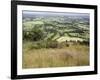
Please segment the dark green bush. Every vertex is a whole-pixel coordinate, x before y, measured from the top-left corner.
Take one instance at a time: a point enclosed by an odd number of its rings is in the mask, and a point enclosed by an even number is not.
[[[35,44],[31,44],[29,47],[29,49],[40,49],[40,48],[37,44],[33,43]]]
[[[62,43],[58,43],[58,48],[70,47],[68,46],[70,45],[66,42],[60,42]]]
[[[47,41],[46,44],[46,48],[57,48],[58,46],[58,42],[56,41]]]
[[[37,28],[34,28],[29,31],[25,30],[23,32],[23,40],[29,40],[34,41],[38,41],[44,38],[43,37],[44,34],[42,30]]]

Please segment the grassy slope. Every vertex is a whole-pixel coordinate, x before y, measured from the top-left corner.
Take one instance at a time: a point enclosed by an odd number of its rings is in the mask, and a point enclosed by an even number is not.
[[[24,44],[23,49],[23,59],[22,57],[23,61],[22,59],[23,63],[22,61],[23,65],[22,63],[23,68],[37,68],[52,67],[60,67],[75,66],[80,66],[89,65],[89,50],[88,46],[77,45],[66,47],[61,49],[55,48],[57,49],[42,49],[44,48],[40,49],[29,49],[29,47],[27,47],[31,44],[27,43],[29,44]]]

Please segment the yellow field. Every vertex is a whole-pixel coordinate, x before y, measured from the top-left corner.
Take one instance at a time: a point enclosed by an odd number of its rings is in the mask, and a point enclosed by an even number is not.
[[[84,66],[89,65],[89,47],[84,45],[74,45],[72,46],[71,46],[59,49],[60,48],[54,48],[56,49],[51,48],[47,49],[46,48],[36,49],[28,49],[28,48],[24,46],[23,49],[22,67],[26,69],[27,68],[39,68],[54,67],[60,67],[75,66]]]
[[[75,41],[83,41],[83,39],[79,38],[72,37],[66,36],[65,37],[61,37],[58,39],[57,40],[58,42],[62,42],[67,40],[68,41],[72,41],[70,40]]]

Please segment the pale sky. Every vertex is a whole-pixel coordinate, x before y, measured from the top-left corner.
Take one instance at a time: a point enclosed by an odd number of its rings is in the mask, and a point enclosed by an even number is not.
[[[39,11],[23,11],[23,15],[33,15],[38,16],[36,15],[47,16],[78,16],[89,17],[89,13],[78,13],[66,12],[51,12]]]

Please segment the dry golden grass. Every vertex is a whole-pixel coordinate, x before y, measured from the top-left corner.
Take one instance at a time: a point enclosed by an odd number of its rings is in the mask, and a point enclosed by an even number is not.
[[[74,45],[72,46],[71,46],[59,49],[58,48],[52,49],[53,48],[45,49],[46,48],[42,49],[44,48],[40,49],[29,49],[25,47],[23,47],[23,56],[22,60],[23,58],[22,63],[23,63],[22,66],[24,68],[39,68],[54,67],[60,67],[75,66],[84,66],[89,65],[89,47],[84,45]]]

